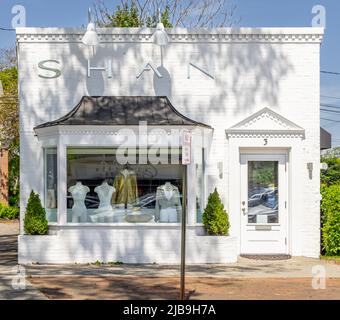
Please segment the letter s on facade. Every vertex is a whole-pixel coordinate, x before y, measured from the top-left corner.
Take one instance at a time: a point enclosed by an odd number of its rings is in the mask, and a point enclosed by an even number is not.
[[[44,64],[49,63],[55,63],[60,64],[59,61],[55,60],[43,60],[38,63],[38,67],[41,69],[53,72],[55,73],[54,75],[50,75],[48,76],[39,74],[39,77],[46,79],[53,79],[59,77],[61,74],[61,70],[49,67],[48,67]]]

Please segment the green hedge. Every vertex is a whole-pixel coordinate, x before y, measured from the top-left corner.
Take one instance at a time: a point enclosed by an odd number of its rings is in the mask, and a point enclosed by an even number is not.
[[[327,158],[323,157],[322,159],[321,157],[321,162],[325,163],[329,166],[327,170],[321,170],[321,183],[324,184],[329,185],[336,184],[340,183],[340,158]]]
[[[19,208],[17,207],[12,206],[8,206],[1,204],[0,205],[0,219],[17,219],[19,216]]]
[[[322,248],[327,256],[333,256],[340,255],[340,183],[335,185],[329,185],[331,186],[322,185],[321,189],[322,199],[321,203],[322,219]]]

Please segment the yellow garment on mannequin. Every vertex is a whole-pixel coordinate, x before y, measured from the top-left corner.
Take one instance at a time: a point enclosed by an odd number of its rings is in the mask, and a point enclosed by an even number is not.
[[[127,173],[125,176],[122,172],[117,175],[114,180],[114,184],[113,185],[116,191],[113,195],[112,200],[112,204],[130,204],[134,203],[137,199],[138,198],[137,179],[135,173],[132,171],[127,171]]]

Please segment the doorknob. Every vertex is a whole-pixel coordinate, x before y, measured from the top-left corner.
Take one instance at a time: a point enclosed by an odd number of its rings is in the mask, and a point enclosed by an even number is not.
[[[242,201],[242,211],[244,215],[248,212],[245,211],[247,210],[246,206],[246,202],[244,201]]]

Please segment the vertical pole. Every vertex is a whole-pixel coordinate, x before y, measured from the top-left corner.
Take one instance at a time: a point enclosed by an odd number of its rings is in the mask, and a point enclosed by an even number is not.
[[[8,149],[6,148],[1,148],[0,153],[0,202],[5,205],[8,205]]]
[[[185,166],[184,172],[183,189],[183,206],[181,230],[181,259],[180,290],[180,300],[185,300],[185,262],[186,240],[186,226],[187,204],[187,166]]]

